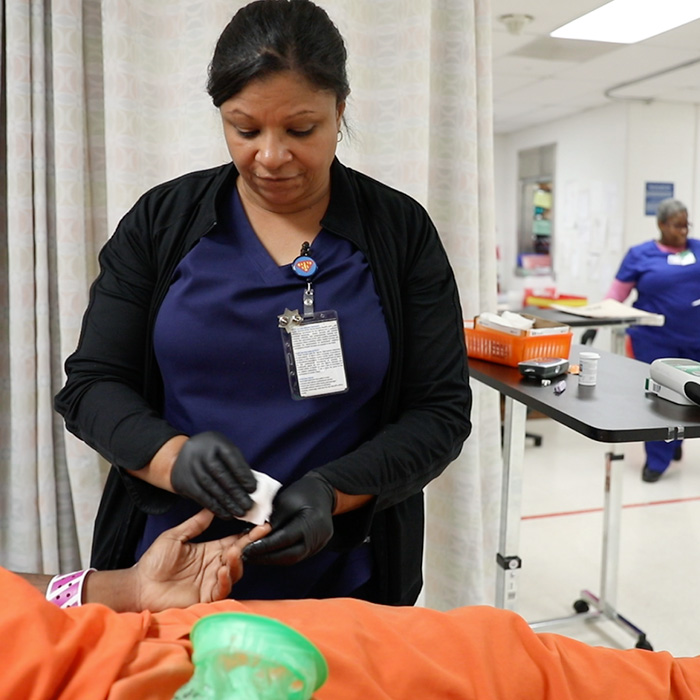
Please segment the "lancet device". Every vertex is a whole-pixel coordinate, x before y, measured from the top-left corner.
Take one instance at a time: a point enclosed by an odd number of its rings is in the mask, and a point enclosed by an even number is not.
[[[653,361],[650,366],[650,376],[646,381],[645,390],[671,402],[684,405],[700,405],[700,363],[690,359],[678,358],[661,358]]]

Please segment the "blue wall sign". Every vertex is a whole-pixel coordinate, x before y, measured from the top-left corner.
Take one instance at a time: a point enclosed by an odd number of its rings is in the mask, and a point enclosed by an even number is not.
[[[645,182],[645,215],[650,216],[655,216],[660,202],[665,199],[674,197],[674,184],[665,182]]]

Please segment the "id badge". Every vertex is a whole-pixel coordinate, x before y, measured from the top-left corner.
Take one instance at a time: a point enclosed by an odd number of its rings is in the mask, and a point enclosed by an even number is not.
[[[680,253],[668,255],[667,260],[668,264],[684,266],[688,265],[695,264],[696,260],[694,253],[690,250],[686,250]]]
[[[298,400],[346,392],[348,388],[344,363],[337,312],[331,310],[314,313],[303,317],[296,311],[285,310],[285,314],[279,317],[279,321],[289,382],[293,400]]]

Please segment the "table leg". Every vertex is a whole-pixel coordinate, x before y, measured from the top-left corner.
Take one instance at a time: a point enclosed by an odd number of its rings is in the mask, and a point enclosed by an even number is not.
[[[619,553],[620,549],[620,535],[622,504],[622,470],[624,455],[618,447],[616,452],[612,451],[606,453],[604,497],[604,514],[601,571],[600,594],[599,598],[602,609],[606,614],[616,607]]]
[[[574,620],[587,621],[598,619],[606,619],[611,621],[624,631],[636,638],[636,647],[652,650],[651,646],[642,630],[621,614],[616,609],[622,504],[622,486],[624,455],[621,449],[617,446],[606,453],[605,472],[602,550],[600,592],[598,596],[587,590],[582,590],[580,599],[574,602],[575,615],[530,623],[531,627],[538,631],[551,629]]]
[[[505,401],[503,440],[503,474],[501,492],[501,507],[498,551],[497,556],[496,607],[514,609],[517,592],[517,576],[522,562],[517,554],[521,516],[522,475],[524,458],[525,440],[526,405],[506,396]]]
[[[611,351],[619,355],[626,356],[626,351],[625,346],[627,325],[620,327],[613,327],[611,330]]]

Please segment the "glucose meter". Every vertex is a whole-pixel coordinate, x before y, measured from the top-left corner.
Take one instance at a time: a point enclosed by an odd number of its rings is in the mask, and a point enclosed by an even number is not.
[[[567,359],[552,357],[542,357],[518,362],[518,368],[523,376],[539,379],[545,379],[555,377],[568,371],[569,363]]]
[[[661,358],[653,361],[650,366],[650,377],[646,381],[646,390],[667,400],[681,405],[700,405],[700,363],[693,360],[681,358]]]

